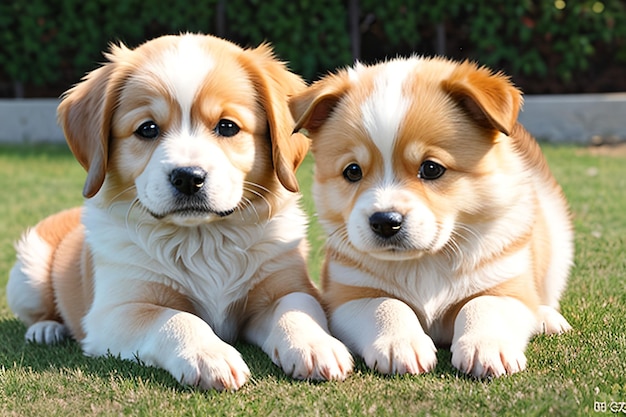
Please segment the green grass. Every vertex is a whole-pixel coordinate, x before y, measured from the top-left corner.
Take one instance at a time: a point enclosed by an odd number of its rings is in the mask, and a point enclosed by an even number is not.
[[[355,374],[344,382],[318,383],[291,381],[258,348],[243,344],[237,345],[252,370],[252,380],[236,393],[202,392],[180,386],[164,371],[113,358],[88,358],[83,356],[78,345],[71,341],[51,348],[23,342],[24,326],[13,317],[6,304],[5,285],[14,257],[13,243],[24,229],[46,215],[80,203],[84,172],[65,148],[59,146],[31,147],[1,147],[0,151],[0,415],[30,416],[141,415],[205,416],[254,415],[270,416],[333,415],[560,415],[565,416],[594,414],[594,402],[621,402],[626,398],[626,159],[608,156],[593,156],[583,148],[544,146],[545,153],[572,206],[576,231],[576,264],[562,303],[563,314],[575,328],[571,333],[556,337],[535,337],[527,348],[528,369],[520,374],[490,381],[477,381],[460,375],[450,366],[450,353],[444,349],[439,352],[439,364],[431,374],[419,376],[384,377],[368,370],[358,361]],[[321,259],[322,233],[312,217],[311,238],[311,271],[317,279]],[[307,194],[311,184],[312,160],[308,158],[299,173],[305,195],[304,206],[311,214],[313,205]]]

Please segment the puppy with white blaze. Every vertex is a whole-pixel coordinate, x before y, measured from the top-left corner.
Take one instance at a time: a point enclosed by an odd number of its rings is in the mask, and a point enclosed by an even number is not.
[[[476,377],[495,377],[523,370],[526,366],[525,349],[530,338],[537,333],[561,333],[571,328],[558,309],[573,257],[573,239],[569,211],[563,193],[553,177],[537,143],[516,120],[523,98],[506,76],[468,62],[458,63],[441,58],[411,57],[368,66],[359,65],[325,77],[289,100],[298,129],[310,136],[315,160],[314,196],[319,218],[328,236],[322,279],[323,301],[328,312],[331,331],[370,367],[385,374],[417,374],[432,370],[437,363],[436,346],[450,346],[453,366]]]
[[[206,389],[238,390],[251,374],[239,352],[230,344],[238,338],[260,346],[280,368],[296,379],[343,380],[352,369],[352,356],[343,344],[328,334],[326,317],[306,270],[306,216],[299,206],[298,184],[294,174],[308,150],[308,138],[292,133],[294,122],[287,106],[288,97],[306,88],[303,82],[274,57],[268,45],[248,50],[212,36],[186,34],[156,38],[132,50],[122,45],[112,47],[107,62],[66,93],[57,112],[71,150],[87,172],[84,206],[52,215],[27,232],[17,245],[18,260],[11,273],[7,289],[8,305],[27,326],[26,339],[38,343],[55,343],[68,336],[80,341],[85,354],[95,356],[110,354],[164,368],[182,383]]]

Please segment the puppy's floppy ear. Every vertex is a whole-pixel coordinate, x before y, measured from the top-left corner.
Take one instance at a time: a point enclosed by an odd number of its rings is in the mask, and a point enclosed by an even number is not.
[[[117,86],[114,80],[116,72],[116,63],[108,62],[101,67],[87,74],[80,83],[76,85],[65,93],[57,110],[58,123],[62,126],[68,144],[75,157],[88,173],[82,194],[87,198],[93,197],[100,189],[104,181],[107,167],[112,114],[117,100]],[[104,55],[111,60],[117,50],[126,50],[122,47],[113,47],[111,54]]]
[[[309,132],[314,133],[324,124],[343,95],[346,90],[347,76],[344,71],[334,75],[330,75],[315,83],[302,93],[291,98],[289,102],[289,106],[296,123],[294,131],[304,129]]]
[[[306,86],[302,79],[289,71],[283,63],[276,59],[270,46],[262,43],[258,48],[244,51],[241,57],[242,64],[247,70],[255,86],[262,105],[267,115],[269,131],[272,145],[272,162],[278,179],[287,190],[297,192],[299,188],[295,172],[304,159],[309,149],[309,139],[298,133],[293,133],[294,122],[287,105],[289,97],[303,90]]]
[[[465,108],[474,120],[485,127],[495,129],[505,134],[510,135],[516,123],[519,111],[523,101],[520,91],[512,85],[508,77],[501,73],[495,74],[485,67],[479,67],[471,62],[465,61],[457,66],[449,78],[442,83],[442,87],[446,91]]]

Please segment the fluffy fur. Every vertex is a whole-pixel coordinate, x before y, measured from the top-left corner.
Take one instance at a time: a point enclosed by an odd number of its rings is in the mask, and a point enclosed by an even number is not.
[[[57,112],[72,151],[88,173],[84,189],[85,206],[50,216],[25,234],[17,246],[18,261],[12,271],[7,290],[9,306],[28,327],[26,339],[41,343],[54,343],[69,335],[79,341],[86,355],[117,355],[166,369],[182,383],[204,388],[238,389],[251,374],[241,356],[229,343],[240,337],[261,347],[284,371],[295,378],[342,379],[352,370],[352,358],[343,344],[329,335],[325,316],[306,271],[306,217],[300,208],[295,172],[308,150],[308,139],[292,132],[294,123],[286,99],[306,86],[274,58],[268,45],[246,50],[212,36],[188,35],[160,37],[131,50],[122,45],[111,48],[107,62],[66,93]]]
[[[526,367],[525,348],[530,337],[538,332],[559,333],[571,328],[558,311],[559,299],[565,286],[573,256],[572,232],[567,204],[534,139],[517,122],[522,96],[506,77],[468,62],[456,63],[444,59],[412,57],[369,66],[359,65],[326,77],[289,101],[297,126],[310,135],[315,161],[314,195],[320,221],[328,235],[322,281],[324,303],[329,312],[331,332],[365,360],[368,366],[383,373],[414,374],[431,371],[436,363],[436,346],[450,346],[453,366],[478,378],[517,373]]]

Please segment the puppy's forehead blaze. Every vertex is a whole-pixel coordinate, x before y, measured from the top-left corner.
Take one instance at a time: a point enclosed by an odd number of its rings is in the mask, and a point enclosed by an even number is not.
[[[189,110],[197,94],[208,75],[215,68],[217,60],[202,44],[201,38],[191,37],[182,37],[179,42],[160,49],[156,51],[150,50],[143,51],[140,47],[137,51],[143,55],[144,61],[140,64],[142,68],[141,72],[152,75],[166,88],[170,96],[175,97],[180,104],[184,111]]]
[[[453,169],[467,170],[476,165],[491,147],[493,138],[474,125],[459,106],[442,88],[442,82],[452,69],[444,62],[437,62],[432,65],[422,65],[420,58],[382,67],[375,66],[358,68],[347,75],[353,81],[330,118],[330,129],[325,129],[318,142],[313,142],[314,151],[326,158],[337,161],[347,154],[356,158],[365,149],[372,157],[368,159],[375,165],[385,165],[387,173],[409,170],[413,175],[424,160],[431,158]]]
[[[404,93],[417,61],[394,61],[386,67],[377,66],[371,67],[359,67],[347,74],[352,82],[331,117],[331,129],[326,129],[319,143],[314,142],[314,148],[333,158],[345,159],[346,154],[354,158],[354,162],[367,165],[370,170],[375,171],[391,165],[398,137],[402,129],[407,113],[412,102],[411,97]]]
[[[169,44],[162,48],[142,47],[130,52],[130,56],[124,57],[129,61],[122,64],[126,75],[119,93],[118,103],[113,116],[112,133],[115,140],[114,148],[124,147],[123,156],[114,158],[127,168],[133,166],[134,176],[138,175],[157,145],[159,141],[141,140],[123,140],[135,137],[134,133],[141,124],[150,120],[158,124],[162,136],[184,131],[192,132],[213,131],[220,118],[228,118],[251,132],[265,127],[256,120],[260,117],[255,89],[246,73],[229,53],[218,61],[215,56],[220,52],[208,49],[196,39],[183,38],[182,42]],[[235,86],[229,82],[230,78],[238,80]]]
[[[369,110],[372,127],[367,129],[373,142],[381,153],[386,164],[398,173],[403,167],[414,173],[425,159],[432,159],[452,169],[467,170],[478,164],[481,158],[491,149],[493,137],[475,125],[458,104],[442,87],[442,83],[451,69],[446,66],[438,66],[420,65],[420,59],[412,62],[404,63],[378,76],[371,93],[364,105],[364,120],[367,120]]]
[[[209,50],[198,42],[192,39],[159,51],[138,49],[135,63],[122,89],[120,96],[117,118],[125,128],[118,137],[128,137],[144,120],[154,120],[163,129],[194,127],[204,124],[211,131],[222,117],[232,119],[244,129],[254,132],[265,127],[256,121],[261,111],[253,84],[248,80],[249,76],[233,56],[227,55],[219,59],[215,56],[218,52]],[[227,81],[231,79],[239,80],[235,85]]]

